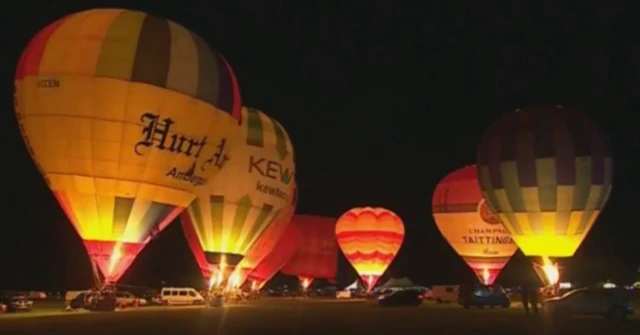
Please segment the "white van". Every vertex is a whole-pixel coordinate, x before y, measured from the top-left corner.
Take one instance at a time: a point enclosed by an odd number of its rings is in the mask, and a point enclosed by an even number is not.
[[[458,298],[459,285],[436,285],[431,288],[431,299],[435,300],[438,303],[448,303],[457,302]]]
[[[161,289],[161,299],[164,305],[199,305],[204,304],[205,300],[199,292],[192,288],[182,287],[167,287]]]

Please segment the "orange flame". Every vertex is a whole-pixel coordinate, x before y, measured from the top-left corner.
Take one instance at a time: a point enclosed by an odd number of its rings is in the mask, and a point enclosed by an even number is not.
[[[482,274],[483,282],[485,285],[489,283],[490,277],[490,273],[488,269],[486,268],[484,268]]]
[[[550,286],[554,286],[558,283],[560,279],[560,275],[557,263],[552,263],[549,257],[543,256],[542,259],[543,264],[541,266],[547,282]]]

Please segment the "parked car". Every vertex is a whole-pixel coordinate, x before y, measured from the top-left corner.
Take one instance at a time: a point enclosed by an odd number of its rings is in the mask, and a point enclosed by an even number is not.
[[[384,307],[399,306],[410,306],[414,307],[419,306],[422,302],[422,296],[420,291],[414,290],[397,290],[386,293],[380,294],[378,297],[378,304]]]
[[[0,298],[0,304],[4,305],[3,310],[7,312],[21,312],[19,311],[27,312],[32,310],[33,301],[29,300],[25,295],[3,294]]]
[[[201,305],[205,303],[205,299],[198,291],[193,288],[185,287],[166,287],[161,289],[161,298],[164,305]]]
[[[162,305],[162,299],[160,293],[156,291],[147,291],[142,294],[141,297],[147,301],[149,305]]]
[[[131,293],[126,291],[116,291],[115,293],[117,306],[124,306],[128,307],[133,306],[144,306],[148,304],[148,302],[146,299],[137,297]]]
[[[435,300],[438,303],[451,303],[457,301],[459,285],[434,285],[431,289],[431,299]]]
[[[570,291],[562,296],[545,300],[543,303],[543,311],[545,315],[555,319],[569,318],[573,316],[599,316],[612,319],[618,319],[622,320],[633,314],[633,305],[630,299],[623,294],[620,290],[613,289],[595,288],[593,289],[585,288]]]
[[[503,287],[499,285],[468,284],[470,285],[460,285],[458,292],[458,303],[466,308],[475,307],[482,308],[486,306],[493,308],[494,307],[498,307],[509,308],[511,302],[509,297]]]

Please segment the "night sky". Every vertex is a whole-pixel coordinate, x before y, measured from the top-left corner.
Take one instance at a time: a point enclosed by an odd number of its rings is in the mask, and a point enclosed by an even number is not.
[[[473,274],[439,234],[430,212],[432,191],[439,180],[453,170],[474,163],[477,143],[483,131],[502,113],[525,105],[560,104],[577,106],[594,119],[611,138],[615,156],[614,188],[607,206],[573,260],[566,264],[574,276],[590,273],[592,279],[632,278],[640,264],[638,205],[640,139],[637,132],[640,91],[640,48],[636,18],[612,1],[598,7],[578,0],[574,9],[554,1],[514,2],[491,7],[480,1],[469,1],[467,6],[427,1],[340,1],[340,7],[329,1],[127,1],[126,8],[141,10],[173,20],[196,32],[227,57],[238,78],[244,105],[261,109],[281,122],[295,143],[300,200],[298,213],[338,216],[352,207],[368,205],[387,207],[405,219],[406,241],[389,273],[395,276],[405,275],[422,284],[455,283]],[[123,7],[125,3],[65,0],[40,4],[34,13],[32,3],[11,10],[10,29],[1,29],[9,42],[3,44],[2,71],[2,106],[4,214],[0,222],[0,288],[82,289],[92,283],[90,264],[79,238],[36,169],[23,144],[12,109],[13,72],[22,49],[39,29],[63,15],[94,7]],[[175,284],[199,283],[200,275],[180,228],[175,222],[143,251],[122,281],[130,284],[156,286],[162,281]],[[514,280],[531,263],[518,253],[501,276],[504,281]],[[353,277],[344,263],[341,276]]]

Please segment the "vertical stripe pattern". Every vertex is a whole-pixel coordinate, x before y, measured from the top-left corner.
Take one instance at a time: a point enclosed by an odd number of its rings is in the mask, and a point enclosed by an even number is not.
[[[243,107],[242,113],[244,122],[246,122],[246,127],[242,127],[245,132],[246,144],[250,146],[261,147],[275,147],[280,155],[280,159],[284,159],[288,154],[294,155],[292,144],[288,134],[279,122],[259,110],[247,107]]]
[[[237,264],[255,241],[269,225],[279,214],[279,210],[268,204],[257,205],[253,203],[249,196],[245,196],[235,203],[224,203],[224,196],[210,196],[209,201],[205,198],[199,198],[193,201],[188,210],[191,222],[195,227],[203,250],[212,264],[220,260],[220,255],[227,255],[235,260],[233,265]],[[227,263],[231,264],[230,259],[227,259]]]
[[[164,221],[171,221],[177,216],[175,206],[141,198],[110,197],[106,196],[68,192],[57,192],[56,197],[68,215],[81,238],[88,240],[101,241],[119,241],[131,243],[147,243],[154,229]]]
[[[590,119],[576,109],[558,106],[527,108],[508,113],[495,122],[485,133],[479,144],[477,155],[477,166],[480,186],[487,202],[501,219],[525,255],[567,257],[572,256],[586,235],[608,199],[612,188],[613,160],[611,149],[607,138]]]
[[[208,46],[204,40],[181,26],[170,21],[141,12],[118,9],[97,9],[72,14],[57,21],[43,29],[34,37],[25,50],[19,62],[14,80],[20,80],[27,76],[86,75],[119,79],[127,81],[143,83],[179,92],[208,103],[232,115],[237,119],[241,120],[241,107],[239,90],[236,78],[231,68],[223,56]],[[96,52],[85,52],[94,48]]]
[[[242,122],[238,131],[239,138],[243,139],[241,147],[236,150],[232,159],[215,181],[209,185],[207,190],[198,195],[187,211],[194,226],[203,249],[212,265],[216,266],[223,254],[241,262],[265,231],[280,214],[284,207],[297,200],[294,188],[295,182],[295,164],[293,160],[293,147],[285,131],[280,124],[262,112],[255,109],[243,107],[242,112]]]

